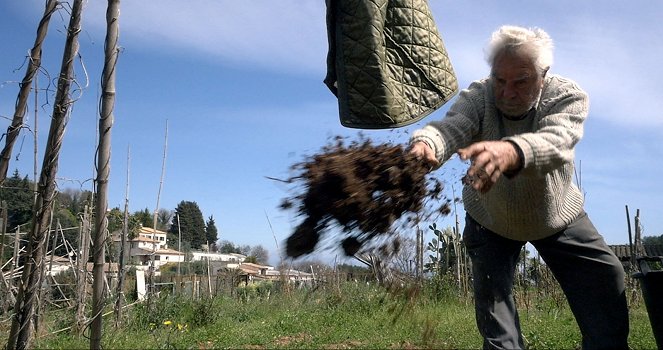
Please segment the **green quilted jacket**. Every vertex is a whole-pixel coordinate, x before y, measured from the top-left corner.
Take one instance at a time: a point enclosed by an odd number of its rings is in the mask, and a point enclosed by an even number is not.
[[[324,82],[338,99],[341,125],[352,128],[375,129],[402,127],[415,122],[427,116],[451,99],[458,91],[457,79],[434,21],[426,0],[326,0],[329,49],[327,60],[327,75]]]

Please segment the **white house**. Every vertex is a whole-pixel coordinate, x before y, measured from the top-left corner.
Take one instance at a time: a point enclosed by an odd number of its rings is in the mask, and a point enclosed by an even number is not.
[[[223,262],[226,268],[238,268],[240,264],[244,262],[247,256],[241,254],[231,253],[218,253],[202,251],[192,251],[191,254],[191,261],[214,261]]]
[[[152,255],[154,255],[154,264],[157,268],[162,265],[173,262],[184,262],[185,258],[185,254],[176,250],[169,249],[167,245],[167,234],[166,232],[150,228],[141,227],[137,236],[133,239],[127,241],[129,248],[129,254],[130,260],[143,265],[149,265]],[[121,238],[119,234],[113,234],[113,240],[115,245],[118,250],[121,243]]]

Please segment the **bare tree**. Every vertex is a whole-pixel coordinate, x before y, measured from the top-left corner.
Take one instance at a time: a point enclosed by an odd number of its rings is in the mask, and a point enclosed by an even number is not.
[[[19,134],[20,130],[23,126],[24,117],[26,113],[29,94],[31,89],[33,80],[41,65],[41,50],[42,44],[47,34],[51,15],[55,12],[58,7],[58,1],[54,0],[50,0],[46,2],[44,14],[38,26],[36,39],[33,47],[31,50],[28,65],[25,76],[20,84],[20,88],[12,121],[7,130],[5,146],[0,153],[0,185],[6,179],[8,167],[14,143]]]
[[[255,245],[257,246],[253,246],[250,250],[249,255],[255,257],[255,259],[258,263],[263,264],[267,264],[269,261],[269,253],[267,249],[266,249],[261,245]]]
[[[403,236],[399,237],[400,247],[393,255],[391,258],[391,266],[398,271],[413,277],[415,277],[417,273],[418,248],[416,239],[409,237]]]
[[[74,74],[73,63],[78,51],[78,37],[80,30],[82,7],[82,0],[75,0],[72,7],[60,74],[58,80],[55,102],[39,183],[32,228],[30,233],[21,283],[18,290],[14,317],[6,349],[24,349],[29,348],[33,337],[33,323],[36,299],[40,285],[39,277],[43,268],[42,251],[45,245],[44,241],[50,226],[50,219],[56,192],[56,177],[58,168],[59,156],[72,101],[69,96],[70,89]]]

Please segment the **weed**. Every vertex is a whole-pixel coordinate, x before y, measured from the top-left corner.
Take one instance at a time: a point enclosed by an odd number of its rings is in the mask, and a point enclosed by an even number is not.
[[[160,325],[152,323],[149,326],[150,332],[154,337],[156,343],[160,344],[159,348],[166,349],[174,349],[178,348],[172,343],[172,337],[179,333],[183,333],[188,332],[188,324],[176,323],[170,320],[164,320]]]

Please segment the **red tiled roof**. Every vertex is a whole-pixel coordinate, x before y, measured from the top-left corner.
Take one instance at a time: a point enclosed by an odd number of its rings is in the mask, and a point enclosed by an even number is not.
[[[156,230],[152,228],[142,227],[141,227],[139,231],[139,234],[166,234],[166,232],[164,231]]]

